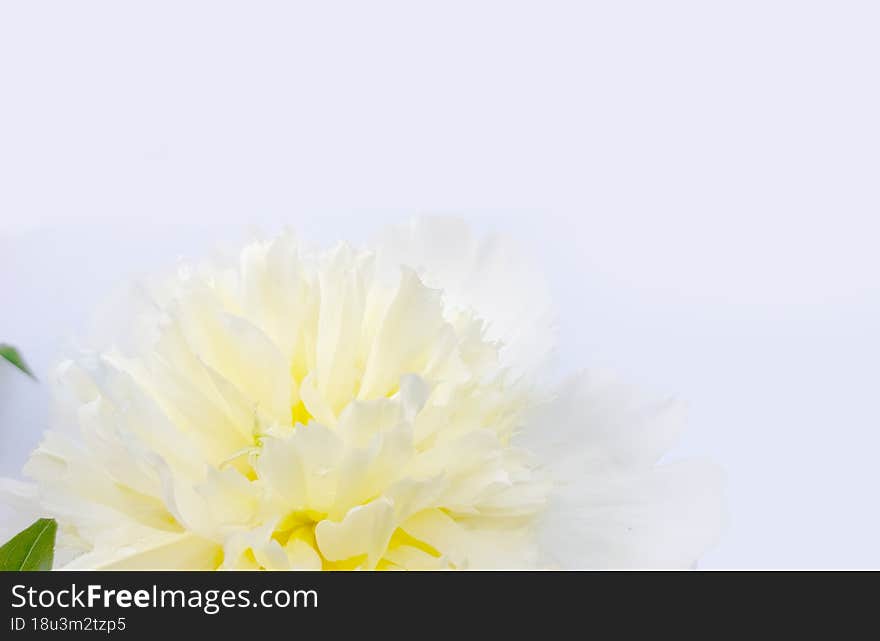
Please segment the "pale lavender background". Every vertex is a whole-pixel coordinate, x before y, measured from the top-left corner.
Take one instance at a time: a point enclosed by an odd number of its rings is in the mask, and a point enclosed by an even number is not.
[[[880,567],[880,466],[878,239],[880,141],[878,77],[880,12],[874,2],[732,2],[482,3],[336,3],[106,2],[0,2],[0,340],[19,344],[41,378],[65,339],[83,329],[90,310],[124,281],[186,255],[200,255],[220,241],[245,237],[252,222],[271,232],[287,222],[317,239],[362,238],[380,224],[419,212],[461,213],[481,229],[508,230],[544,262],[563,314],[561,331],[566,365],[610,366],[655,389],[677,393],[692,404],[691,431],[673,455],[706,454],[727,467],[731,523],[720,545],[701,563],[705,567]],[[0,473],[14,473],[44,422],[45,389],[0,366]]]

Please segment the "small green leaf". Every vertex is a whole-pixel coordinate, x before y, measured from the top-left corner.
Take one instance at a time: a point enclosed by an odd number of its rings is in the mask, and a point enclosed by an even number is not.
[[[5,344],[0,344],[0,356],[8,361],[30,377],[35,379],[35,376],[25,362],[19,351],[13,346]]]
[[[15,536],[0,548],[0,571],[45,571],[52,570],[57,523],[54,519],[38,519],[36,522]]]

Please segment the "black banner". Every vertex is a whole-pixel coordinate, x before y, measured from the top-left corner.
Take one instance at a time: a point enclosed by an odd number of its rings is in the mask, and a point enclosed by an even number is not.
[[[564,628],[578,637],[597,636],[610,626],[619,634],[654,625],[658,636],[686,630],[704,631],[709,638],[749,621],[761,620],[764,632],[772,620],[789,632],[791,623],[818,624],[821,617],[830,618],[829,606],[835,603],[843,608],[833,624],[836,633],[873,611],[874,590],[849,593],[831,586],[861,578],[874,579],[870,573],[632,572],[415,572],[404,573],[236,572],[196,573],[176,572],[63,572],[0,573],[1,640],[33,636],[106,635],[139,637],[145,633],[177,636],[194,631],[199,635],[247,634],[249,641],[263,635],[293,637],[309,631],[331,639],[359,627],[365,638],[383,637],[386,633],[408,631],[417,636],[440,629],[466,634],[474,624],[489,625],[497,632],[536,624],[556,633]]]

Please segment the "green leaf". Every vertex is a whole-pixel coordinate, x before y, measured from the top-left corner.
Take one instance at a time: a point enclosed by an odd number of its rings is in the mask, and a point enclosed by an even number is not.
[[[35,376],[25,362],[19,351],[13,346],[5,344],[0,344],[0,356],[8,361],[30,377],[35,379]]]
[[[38,519],[36,522],[15,536],[0,548],[0,571],[45,571],[52,570],[57,523],[54,519]]]

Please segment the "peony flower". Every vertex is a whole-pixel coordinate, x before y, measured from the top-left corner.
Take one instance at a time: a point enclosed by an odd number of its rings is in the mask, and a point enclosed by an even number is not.
[[[56,419],[23,471],[31,483],[4,482],[6,495],[59,522],[58,556],[69,568],[268,569],[394,569],[690,567],[715,538],[720,520],[719,477],[709,464],[689,462],[656,466],[678,433],[682,414],[673,402],[644,402],[634,389],[598,374],[577,374],[555,391],[547,389],[554,320],[543,284],[506,242],[476,239],[460,221],[425,218],[391,230],[369,247],[312,248],[289,234],[245,246],[234,260],[185,267],[147,291],[109,345],[75,354],[60,364],[55,376]]]

